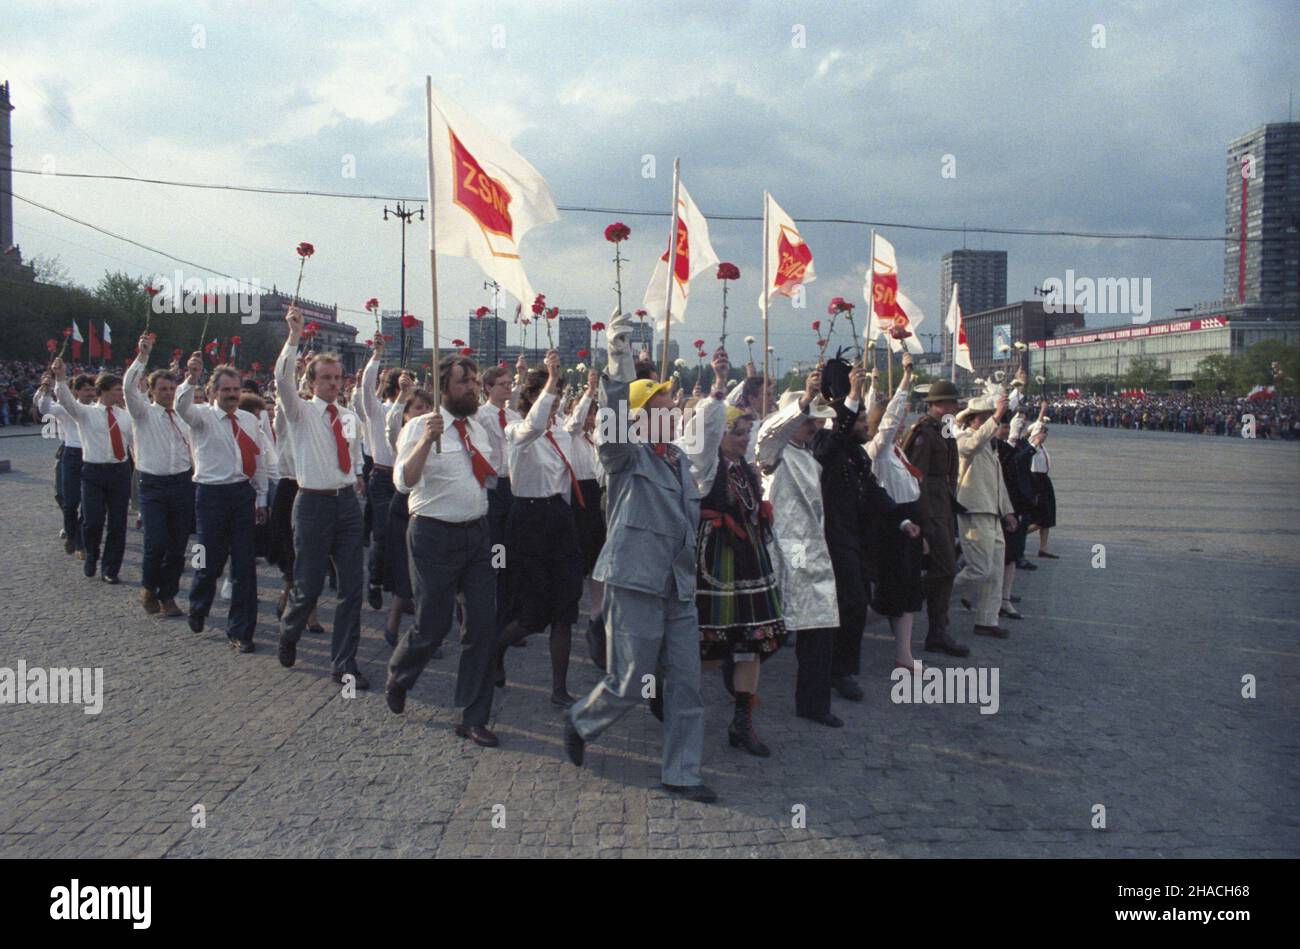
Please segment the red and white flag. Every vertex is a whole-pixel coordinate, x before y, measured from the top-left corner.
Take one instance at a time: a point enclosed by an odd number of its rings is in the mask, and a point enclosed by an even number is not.
[[[946,329],[953,339],[952,353],[955,365],[969,371],[973,371],[968,342],[966,337],[958,295],[958,285],[954,283],[952,288],[950,302],[945,324]]]
[[[914,355],[924,351],[915,330],[923,320],[924,315],[918,306],[900,291],[896,258],[892,244],[879,235],[873,233],[872,265],[868,270],[864,287],[864,297],[874,313],[876,332],[885,335],[892,351],[896,352],[905,347]],[[890,333],[896,328],[911,334],[900,341]]]
[[[428,185],[433,213],[430,217],[430,241],[437,253],[474,259],[490,277],[522,303],[531,303],[535,295],[520,258],[520,241],[531,228],[558,220],[558,213],[548,184],[530,163],[484,128],[439,91],[431,89],[428,121],[435,173]]]
[[[711,245],[707,221],[689,195],[684,185],[678,182],[677,241],[674,274],[672,284],[671,312],[675,322],[683,322],[689,291],[690,278],[719,264],[719,259]],[[658,328],[663,330],[664,322],[670,251],[666,250],[657,263],[643,300],[643,306]]]
[[[769,264],[767,280],[769,285],[760,293],[759,303],[760,307],[775,293],[789,297],[793,295],[797,287],[814,281],[816,277],[811,249],[801,236],[793,219],[785,213],[770,195],[765,192],[766,214],[765,250]]]
[[[74,319],[71,323],[72,328],[71,341],[73,360],[79,361],[81,357],[81,346],[84,340]]]

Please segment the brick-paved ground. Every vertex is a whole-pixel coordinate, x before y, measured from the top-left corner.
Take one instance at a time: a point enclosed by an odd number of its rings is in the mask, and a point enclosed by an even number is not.
[[[955,631],[975,647],[970,661],[1000,668],[1000,712],[984,716],[973,706],[905,706],[888,700],[892,648],[883,623],[869,624],[864,652],[865,703],[834,703],[847,727],[831,731],[793,717],[793,652],[776,656],[765,668],[757,727],[775,754],[763,761],[730,749],[724,736],[731,705],[716,676],[706,678],[706,778],[722,795],[713,807],[673,800],[658,790],[659,725],[640,709],[588,750],[588,767],[577,771],[562,756],[560,712],[548,704],[549,670],[543,638],[510,653],[512,685],[497,695],[493,720],[503,748],[480,750],[451,734],[454,647],[423,676],[401,719],[388,713],[379,690],[389,650],[380,636],[380,614],[365,607],[362,662],[377,689],[349,701],[329,679],[325,638],[305,637],[295,669],[283,670],[274,658],[274,578],[264,567],[258,653],[239,657],[225,647],[221,625],[195,636],[183,621],[144,616],[136,600],[140,534],[132,530],[121,587],[89,582],[58,544],[51,475],[53,444],[31,437],[0,439],[15,471],[0,477],[6,559],[0,575],[0,666],[103,666],[105,709],[97,718],[74,706],[0,705],[0,857],[275,856],[1293,856],[1300,855],[1299,643],[1295,596],[1300,550],[1300,445],[1056,428],[1051,443],[1062,518],[1053,546],[1065,557],[1018,581],[1025,615],[1006,642],[969,637],[969,615],[956,612]],[[593,685],[598,675],[576,641],[571,692]],[[1108,830],[1089,827],[1096,802],[1107,807]],[[1106,569],[1088,566],[1094,543],[1106,545]],[[1258,679],[1258,699],[1241,698],[1241,676]],[[206,806],[207,828],[190,827],[194,804]],[[795,804],[806,806],[807,827],[791,827]],[[493,806],[504,805],[505,828],[492,827]]]

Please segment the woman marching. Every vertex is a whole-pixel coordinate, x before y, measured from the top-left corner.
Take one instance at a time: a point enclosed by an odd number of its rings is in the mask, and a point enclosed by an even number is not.
[[[1035,495],[1035,513],[1028,532],[1038,531],[1039,537],[1038,558],[1058,560],[1059,556],[1048,551],[1049,532],[1056,525],[1056,503],[1053,484],[1050,475],[1050,456],[1045,447],[1045,442],[1048,434],[1047,417],[1047,404],[1045,400],[1041,403],[1039,417],[1028,428],[1028,441],[1035,451],[1030,465]]]
[[[766,545],[771,536],[771,504],[764,499],[758,472],[745,458],[755,417],[735,405],[726,407],[726,425],[716,457],[716,470],[701,480],[701,519],[698,536],[697,605],[701,638],[702,667],[718,667],[729,660],[733,667],[729,683],[735,694],[735,714],[727,732],[730,744],[762,758],[772,753],[754,731],[752,719],[761,663],[775,654],[788,636],[782,617],[780,592]]]

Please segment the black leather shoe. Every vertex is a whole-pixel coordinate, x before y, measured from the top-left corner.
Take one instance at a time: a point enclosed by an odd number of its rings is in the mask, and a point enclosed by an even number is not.
[[[969,655],[970,651],[969,647],[952,639],[948,634],[944,633],[941,637],[933,639],[927,638],[924,647],[926,651],[946,653],[953,656],[962,657]]]
[[[372,609],[379,610],[383,609],[383,592],[380,586],[371,585],[369,589],[368,600],[369,605]]]
[[[204,629],[204,618],[197,615],[191,612],[188,616],[188,624],[191,630],[196,633],[202,633]]]
[[[101,578],[104,583],[111,585],[118,585],[120,582],[119,578],[115,575],[105,575]]]
[[[306,632],[317,635],[323,635],[325,632],[324,626],[317,624],[306,625]]]
[[[1021,559],[1016,562],[1017,570],[1034,571],[1038,570],[1038,566],[1026,559]]]
[[[823,715],[799,715],[797,716],[829,727],[838,728],[844,725],[844,721],[832,713],[827,713]]]
[[[355,670],[350,672],[333,672],[331,676],[334,682],[342,684],[345,676],[350,675],[354,676],[354,685],[356,690],[363,691],[370,689],[370,684],[366,676],[359,670]]]
[[[832,677],[832,685],[834,689],[843,698],[850,701],[861,701],[865,695],[853,676]]]
[[[407,690],[403,687],[390,679],[387,683],[385,689],[385,697],[386,703],[391,712],[395,714],[403,714]]]
[[[230,638],[229,643],[232,650],[238,653],[251,653],[255,651],[255,647],[252,640],[243,640]]]
[[[83,562],[83,572],[86,577],[91,579],[95,578],[97,571],[97,562],[88,558]]]
[[[496,735],[485,726],[460,724],[455,725],[455,732],[459,737],[466,738],[483,747],[493,748],[499,746],[499,740]]]
[[[566,691],[552,693],[550,699],[551,704],[558,707],[567,708],[574,704],[576,699]]]
[[[278,658],[281,665],[286,668],[290,668],[295,664],[296,658],[296,643],[281,638],[278,645]]]
[[[574,765],[580,768],[583,764],[586,743],[566,715],[565,722],[564,743],[569,758]]]
[[[973,632],[977,635],[986,636],[994,638],[1004,639],[1009,637],[1009,630],[996,626],[990,626],[976,625]]]
[[[717,794],[706,785],[681,786],[664,783],[662,787],[670,793],[690,800],[702,803],[714,803],[717,799]]]

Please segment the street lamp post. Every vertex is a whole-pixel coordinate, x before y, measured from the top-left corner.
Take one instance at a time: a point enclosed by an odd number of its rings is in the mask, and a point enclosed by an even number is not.
[[[389,220],[389,215],[393,214],[401,223],[401,280],[399,310],[399,350],[403,364],[406,356],[406,332],[403,319],[406,315],[405,300],[406,264],[405,254],[406,242],[405,235],[406,227],[418,213],[419,220],[424,221],[424,212],[422,207],[410,211],[403,202],[397,202],[395,209],[389,209],[386,205],[383,210],[383,217],[385,221]]]
[[[498,333],[497,335],[499,295],[500,287],[498,283],[494,281],[486,281],[483,285],[484,289],[491,289],[493,292],[493,312],[492,335],[492,364],[496,365],[499,360],[498,353]]]

